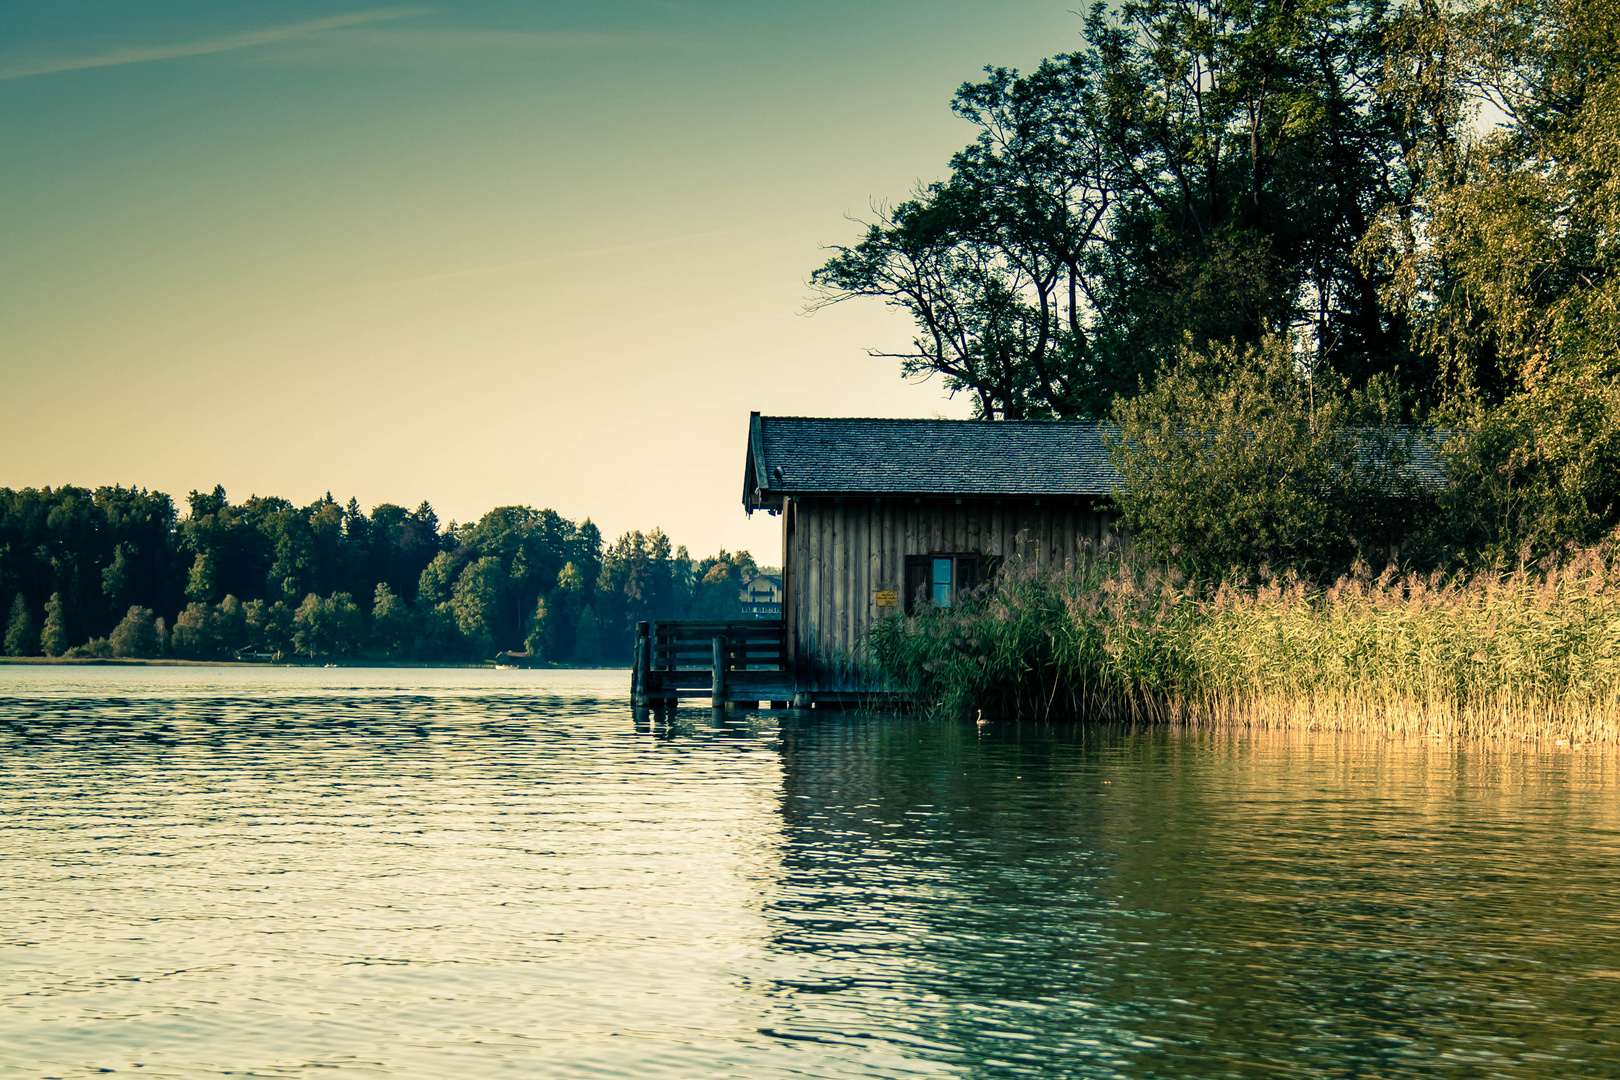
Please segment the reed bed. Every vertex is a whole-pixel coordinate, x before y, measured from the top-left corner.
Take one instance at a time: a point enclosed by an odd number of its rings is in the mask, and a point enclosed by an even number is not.
[[[1210,586],[1115,555],[1084,560],[1078,570],[1054,575],[1011,566],[979,594],[956,607],[881,623],[866,642],[872,659],[894,687],[926,706],[954,715],[1167,722],[1197,726],[1328,729],[1457,737],[1553,738],[1574,744],[1620,740],[1620,560],[1612,543],[1535,566],[1462,575],[1373,574],[1361,565],[1326,589],[1288,576]]]

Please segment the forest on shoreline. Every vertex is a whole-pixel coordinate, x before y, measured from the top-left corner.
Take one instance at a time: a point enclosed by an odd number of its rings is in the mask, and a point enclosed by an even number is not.
[[[341,505],[329,495],[302,508],[282,498],[254,496],[233,505],[222,487],[189,493],[183,518],[169,495],[132,487],[0,489],[0,593],[6,656],[228,659],[247,654],[268,658],[374,657],[398,661],[478,661],[513,652],[533,662],[628,662],[635,621],[656,618],[736,618],[743,580],[757,568],[746,551],[695,559],[660,530],[630,531],[607,544],[594,524],[523,506],[496,507],[474,522],[442,526],[428,502],[412,510],[386,503],[364,512],[353,498]]]

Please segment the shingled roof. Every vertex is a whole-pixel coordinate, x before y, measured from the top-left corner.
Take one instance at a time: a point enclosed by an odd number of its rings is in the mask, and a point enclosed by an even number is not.
[[[747,510],[780,505],[782,496],[823,495],[1012,496],[1109,497],[1122,480],[1102,440],[1110,425],[1100,422],[918,420],[914,419],[772,417],[751,413],[743,498]],[[1434,441],[1417,440],[1409,466],[1423,484],[1437,485],[1442,475]]]
[[[1106,425],[1095,422],[980,421],[848,418],[769,417],[753,413],[743,500],[750,510],[777,501],[770,496],[818,494],[852,494],[984,496],[1107,496],[1120,481],[1101,438]]]

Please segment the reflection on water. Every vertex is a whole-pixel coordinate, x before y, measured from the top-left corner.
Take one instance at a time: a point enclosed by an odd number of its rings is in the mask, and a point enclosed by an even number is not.
[[[1597,752],[1301,737],[1234,738],[1027,725],[976,730],[906,718],[755,714],[714,726],[703,709],[655,731],[635,729],[620,673],[0,667],[0,1076],[208,1075],[583,1076],[1620,1076],[1620,786],[1615,757]]]

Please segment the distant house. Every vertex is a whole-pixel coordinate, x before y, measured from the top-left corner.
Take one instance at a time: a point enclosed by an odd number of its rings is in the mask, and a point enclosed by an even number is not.
[[[775,568],[762,568],[747,578],[741,591],[741,611],[744,618],[767,619],[780,619],[782,615],[782,572]]]

